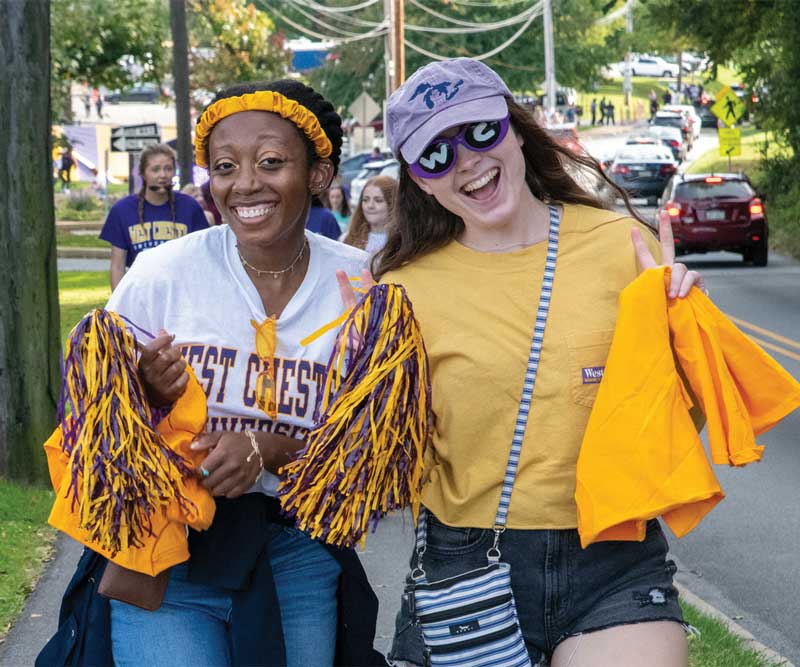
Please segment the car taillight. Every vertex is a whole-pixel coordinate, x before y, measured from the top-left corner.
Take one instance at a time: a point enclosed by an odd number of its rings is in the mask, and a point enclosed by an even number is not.
[[[665,208],[666,212],[672,217],[676,217],[680,216],[681,212],[681,208],[679,204],[675,202],[668,202]]]
[[[612,169],[612,173],[623,174],[628,174],[630,173],[630,169],[628,166],[624,165],[614,165]]]
[[[676,169],[675,165],[671,164],[661,164],[659,171],[661,175],[670,175],[675,173]]]
[[[763,205],[759,198],[754,198],[750,203],[749,208],[749,212],[751,217],[762,217],[764,212]]]

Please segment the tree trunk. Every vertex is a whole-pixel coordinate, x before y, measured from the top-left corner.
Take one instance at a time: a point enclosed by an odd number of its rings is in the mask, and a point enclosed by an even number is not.
[[[185,0],[170,0],[171,27],[173,42],[173,70],[176,105],[176,115],[178,158],[180,169],[180,187],[193,182],[193,153],[191,139],[191,126],[189,92],[188,39],[186,23],[186,13]]]
[[[0,263],[3,287],[0,291],[0,475],[28,481],[47,479],[47,468],[41,445],[55,426],[55,411],[61,379],[58,358],[60,349],[51,147],[49,22],[50,0],[30,2],[5,2],[0,0],[0,42],[3,46],[3,63],[0,69]]]

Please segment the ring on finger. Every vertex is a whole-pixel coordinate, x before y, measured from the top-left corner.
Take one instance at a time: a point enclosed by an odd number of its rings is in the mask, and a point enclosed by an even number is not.
[[[199,465],[199,469],[203,478],[207,478],[210,474],[210,473],[203,465]]]

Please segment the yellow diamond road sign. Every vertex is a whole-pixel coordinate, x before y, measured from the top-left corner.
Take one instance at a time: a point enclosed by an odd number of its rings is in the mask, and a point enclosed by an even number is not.
[[[732,126],[745,114],[745,104],[733,91],[730,87],[724,86],[717,94],[715,103],[711,108],[711,112],[719,118],[727,126]]]
[[[741,156],[741,132],[739,128],[718,128],[719,142],[719,152],[721,156],[726,157]]]

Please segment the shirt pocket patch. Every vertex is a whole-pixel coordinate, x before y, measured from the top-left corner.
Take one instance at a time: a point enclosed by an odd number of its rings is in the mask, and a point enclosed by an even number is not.
[[[569,357],[569,383],[574,402],[587,407],[592,407],[605,370],[605,366],[614,331],[610,330],[599,330],[568,335],[567,342]]]

